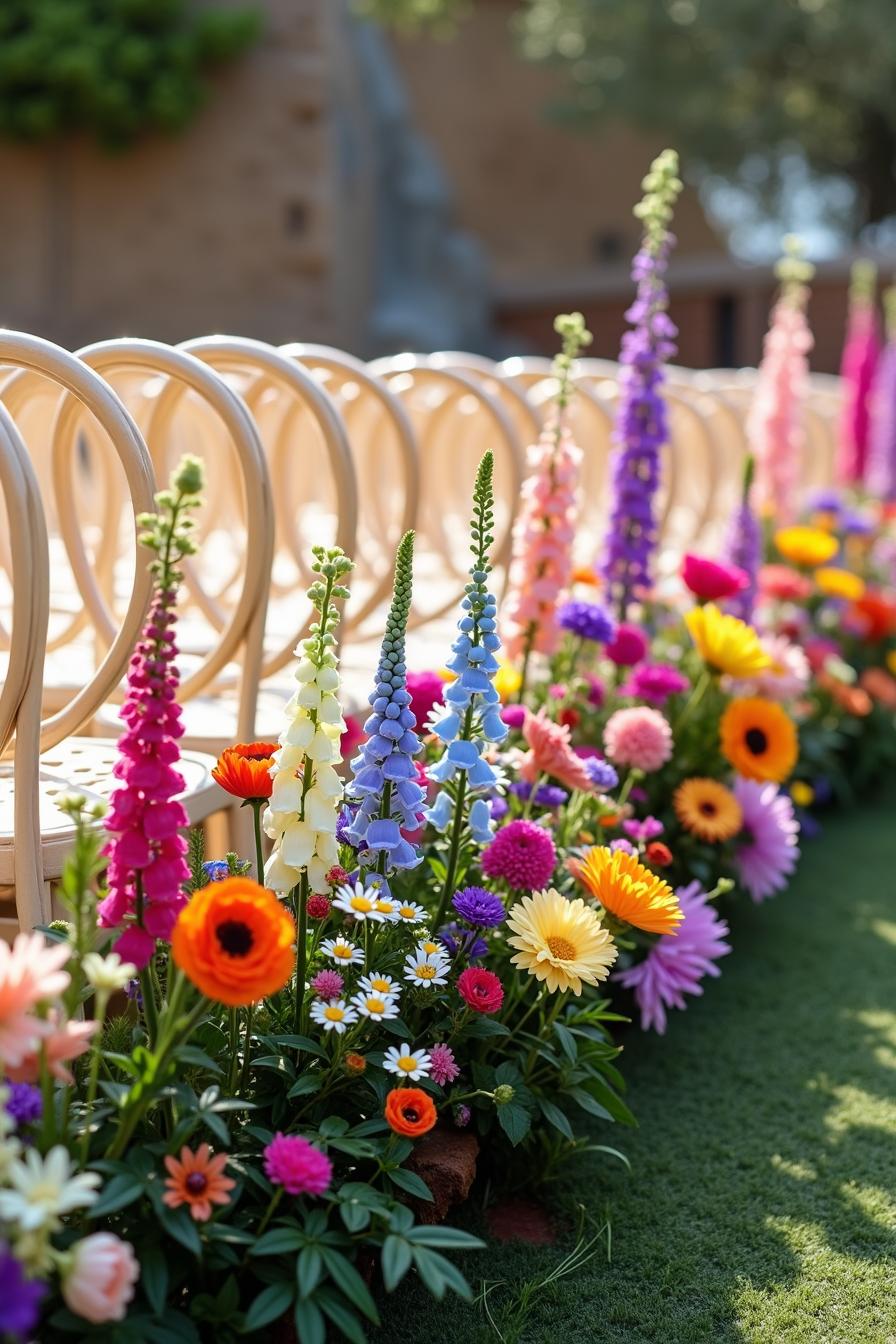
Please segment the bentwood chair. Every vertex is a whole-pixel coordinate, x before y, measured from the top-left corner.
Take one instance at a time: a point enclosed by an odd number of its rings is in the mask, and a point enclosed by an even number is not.
[[[60,874],[74,834],[70,819],[55,806],[59,794],[75,790],[90,799],[107,799],[117,784],[112,771],[117,759],[114,742],[76,736],[118,687],[143,624],[151,588],[145,555],[135,556],[132,587],[124,615],[96,669],[68,697],[61,707],[42,718],[47,632],[44,574],[50,575],[43,512],[35,521],[33,508],[24,515],[32,527],[36,616],[30,631],[27,681],[21,689],[12,742],[5,740],[6,757],[0,766],[0,884],[13,884],[19,921],[24,928],[52,917],[51,884]],[[0,331],[0,363],[15,365],[17,372],[2,385],[3,417],[8,430],[38,376],[51,380],[62,394],[52,430],[52,447],[78,460],[69,434],[55,432],[70,396],[88,409],[118,455],[128,479],[133,515],[153,507],[154,483],[150,460],[136,425],[109,386],[83,362],[43,339],[18,333]],[[180,767],[188,785],[181,799],[192,822],[199,821],[219,806],[218,790],[209,773],[211,760],[197,753],[185,752]],[[83,599],[97,615],[106,610],[86,552],[72,527],[67,527],[68,552]],[[14,582],[13,611],[21,600],[18,586],[24,582],[30,595],[33,576],[19,562]],[[60,519],[65,513],[65,501],[56,496]]]

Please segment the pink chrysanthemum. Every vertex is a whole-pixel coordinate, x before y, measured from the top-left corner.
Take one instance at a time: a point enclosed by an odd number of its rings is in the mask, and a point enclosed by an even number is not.
[[[643,1030],[653,1029],[664,1035],[667,1024],[667,1008],[685,1009],[686,1005],[684,995],[702,995],[701,979],[706,975],[719,976],[717,960],[732,950],[724,940],[730,930],[709,901],[697,881],[675,892],[685,919],[677,926],[676,937],[661,936],[643,961],[615,974],[613,978],[634,991]]]
[[[408,671],[406,675],[406,688],[411,697],[410,709],[415,715],[418,725],[424,725],[433,709],[444,703],[445,682],[437,671],[425,670],[420,672]]]
[[[680,693],[688,688],[689,684],[688,678],[672,665],[660,663],[654,664],[645,663],[634,669],[626,681],[620,688],[620,695],[641,700],[654,707],[661,707],[671,695]]]
[[[453,1081],[459,1076],[460,1070],[456,1063],[453,1051],[447,1044],[437,1043],[429,1050],[430,1060],[430,1075],[433,1081],[440,1086],[444,1086]]]
[[[529,751],[521,763],[519,772],[522,778],[533,784],[543,775],[549,775],[571,790],[593,792],[593,785],[581,759],[576,754],[571,744],[570,727],[552,721],[546,715],[543,709],[538,714],[526,713],[522,729],[523,735],[529,747]]]
[[[556,865],[557,855],[552,836],[542,827],[523,818],[511,822],[499,830],[490,845],[483,851],[481,863],[483,873],[488,877],[505,879],[514,890],[527,891],[541,890],[548,885]]]
[[[39,933],[18,933],[11,948],[6,942],[0,942],[0,1062],[8,1067],[19,1065],[29,1055],[37,1051],[41,1039],[51,1032],[51,1024],[30,1014],[37,1004],[57,997],[68,987],[70,979],[68,972],[62,969],[69,958],[71,949],[67,943],[50,943]]]
[[[325,1000],[340,998],[344,987],[344,979],[338,971],[327,969],[323,969],[314,976],[310,982],[310,987],[313,993],[318,997]]]
[[[291,1195],[311,1194],[320,1196],[328,1189],[332,1179],[332,1164],[327,1156],[303,1137],[296,1135],[287,1135],[277,1132],[264,1151],[264,1168],[269,1180],[276,1185],[280,1185]]]
[[[671,758],[673,747],[672,731],[667,719],[657,710],[643,705],[616,711],[609,719],[604,730],[604,743],[607,757],[615,764],[637,768],[649,773],[657,770]]]
[[[604,653],[617,666],[634,666],[644,658],[648,649],[648,641],[642,630],[636,626],[623,622],[618,625],[613,639],[605,648]]]
[[[740,881],[755,902],[760,902],[783,888],[796,865],[800,853],[798,845],[799,827],[791,798],[774,784],[738,778],[733,787],[733,792],[742,809],[743,823],[735,852],[735,861]]]

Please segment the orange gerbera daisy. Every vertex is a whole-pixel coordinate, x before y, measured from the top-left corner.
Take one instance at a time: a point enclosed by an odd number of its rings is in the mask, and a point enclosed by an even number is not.
[[[178,917],[171,938],[173,960],[193,984],[210,999],[231,1006],[245,1006],[280,991],[289,980],[294,964],[295,921],[274,894],[246,877],[231,877],[196,891]]]
[[[753,780],[781,782],[791,774],[798,757],[798,737],[795,724],[779,704],[762,697],[747,697],[733,699],[724,711],[720,723],[721,750],[726,759],[739,774]]]
[[[211,772],[213,777],[220,786],[233,796],[247,800],[258,801],[270,798],[273,786],[273,781],[270,772],[273,763],[273,755],[279,749],[277,743],[255,742],[247,744],[237,744],[224,750]]]
[[[404,1137],[413,1138],[419,1137],[434,1127],[437,1117],[435,1105],[427,1093],[417,1088],[395,1088],[388,1093],[385,1105],[385,1118],[393,1131]]]
[[[570,862],[570,869],[607,911],[618,919],[650,933],[674,934],[684,917],[676,895],[669,884],[640,862],[637,857],[622,850],[613,851],[606,846],[590,848],[583,860]]]
[[[212,1205],[227,1205],[236,1182],[223,1174],[228,1158],[226,1153],[211,1157],[208,1144],[203,1143],[194,1154],[186,1145],[181,1150],[180,1161],[169,1155],[164,1160],[169,1175],[165,1181],[166,1192],[162,1197],[167,1207],[176,1208],[186,1204],[194,1221],[208,1221],[213,1213]]]
[[[673,804],[676,815],[684,829],[710,843],[729,840],[740,831],[743,819],[741,806],[732,792],[716,780],[696,777],[684,781],[676,790],[673,796]]]

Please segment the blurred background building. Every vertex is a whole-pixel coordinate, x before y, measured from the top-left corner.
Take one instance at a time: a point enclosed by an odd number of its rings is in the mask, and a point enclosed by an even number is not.
[[[462,348],[496,354],[553,349],[552,317],[558,309],[582,308],[595,335],[594,354],[615,357],[631,290],[628,272],[640,229],[630,213],[643,172],[661,143],[621,124],[579,135],[543,115],[558,76],[549,67],[521,62],[506,35],[512,0],[485,0],[449,43],[433,37],[396,38],[354,18],[346,0],[254,0],[263,20],[258,40],[211,78],[210,96],[198,116],[177,136],[151,134],[112,154],[84,133],[27,145],[0,138],[0,231],[0,321],[73,346],[112,335],[137,334],[172,341],[211,331],[237,332],[275,342],[295,339],[331,343],[367,356],[402,349]],[[770,266],[737,262],[691,189],[679,204],[671,285],[683,364],[708,367],[757,361],[773,290]],[[848,258],[821,266],[812,302],[816,369],[837,368],[845,313]]]

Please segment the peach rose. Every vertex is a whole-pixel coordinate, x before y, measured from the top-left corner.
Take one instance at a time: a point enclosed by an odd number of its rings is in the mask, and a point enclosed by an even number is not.
[[[74,1244],[71,1266],[64,1278],[62,1288],[66,1304],[72,1312],[95,1324],[124,1319],[127,1305],[134,1297],[134,1287],[140,1272],[131,1244],[109,1233],[95,1233]]]

